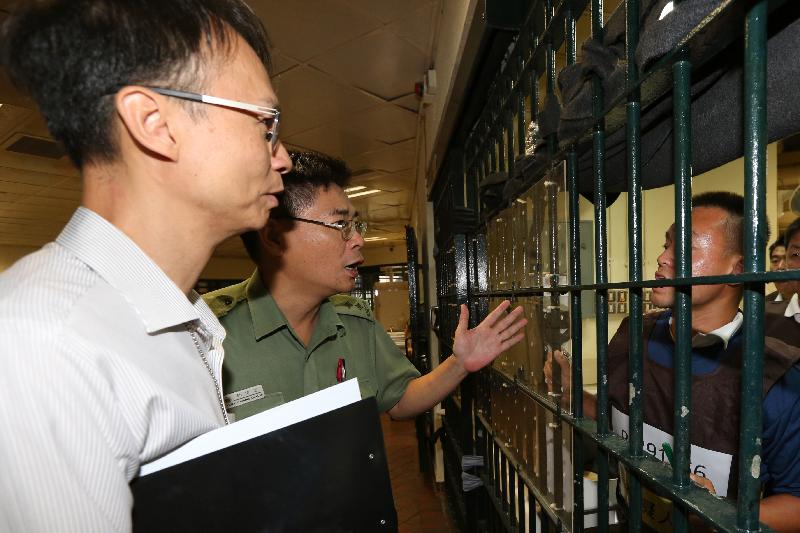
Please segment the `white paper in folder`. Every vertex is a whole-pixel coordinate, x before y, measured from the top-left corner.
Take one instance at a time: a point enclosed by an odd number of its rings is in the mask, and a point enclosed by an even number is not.
[[[357,377],[311,394],[201,435],[188,442],[170,453],[156,460],[141,466],[139,475],[144,476],[227,447],[354,403],[361,400]]]

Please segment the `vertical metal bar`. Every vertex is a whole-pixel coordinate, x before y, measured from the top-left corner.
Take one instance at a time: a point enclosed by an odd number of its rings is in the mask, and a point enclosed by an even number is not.
[[[580,239],[580,220],[578,182],[578,157],[573,145],[566,154],[566,174],[569,202],[570,246],[570,284],[574,286],[581,284]],[[573,289],[570,293],[571,337],[572,345],[571,408],[573,418],[583,418],[582,338],[582,324],[581,301],[582,291]],[[573,432],[572,449],[573,473],[573,532],[582,533],[584,524],[583,515],[584,511],[583,488],[583,435],[579,432]],[[571,2],[568,2],[565,18],[566,64],[571,65],[575,64],[577,58],[576,39],[576,21]]]
[[[551,99],[556,98],[555,94],[556,78],[556,51],[552,41],[551,32],[548,33],[546,48],[546,66],[547,70],[546,89],[548,102]],[[554,14],[553,0],[545,0],[545,24],[547,27],[550,23]],[[548,150],[551,157],[557,150],[557,139],[556,134],[552,134],[547,137]]]
[[[745,224],[744,228],[745,272],[763,272],[764,267],[766,196],[766,122],[767,110],[766,91],[767,69],[766,64],[767,0],[762,0],[752,7],[745,21],[744,96]],[[763,334],[764,298],[764,286],[762,281],[745,285],[744,302],[744,345],[742,377],[738,499],[737,504],[737,525],[740,531],[757,531],[759,527],[759,484],[762,423],[762,390],[764,338]]]
[[[519,530],[524,532],[526,525],[525,493],[525,485],[521,476],[517,475],[517,497],[518,519]]]
[[[525,98],[528,84],[525,75],[525,60],[524,58],[527,53],[526,40],[521,38],[517,41],[521,47],[517,59],[517,108],[518,112],[517,131],[517,138],[518,152],[521,156],[525,154],[525,140],[527,128],[525,113],[526,115]]]
[[[514,132],[513,111],[515,107],[513,101],[512,80],[510,77],[508,81],[509,91],[506,116],[507,147],[506,145],[508,162],[507,167],[509,175],[509,179],[513,176],[514,170],[514,161],[515,157],[514,150]]]
[[[532,65],[530,70],[531,104],[531,121],[538,122],[539,100],[539,85],[538,78],[539,74],[536,69],[534,60],[535,58],[534,52],[538,44],[538,37],[532,27],[530,30],[530,48],[531,52],[530,59]]]
[[[691,277],[691,177],[691,65],[685,53],[673,65],[673,110],[675,193],[675,250],[676,278],[685,278]],[[689,483],[690,453],[691,383],[691,286],[676,286],[674,308],[676,348],[674,368],[674,430],[674,446],[673,483],[679,487],[686,487]],[[673,531],[680,532],[688,531],[688,514],[681,506],[673,505]]]
[[[627,120],[626,125],[628,188],[629,277],[630,281],[642,281],[642,255],[643,251],[642,230],[641,180],[640,175],[641,162],[640,93],[637,87],[639,76],[635,55],[639,37],[639,0],[626,0],[626,48],[627,70],[626,86],[629,92],[626,107]],[[629,346],[629,408],[629,452],[636,457],[643,457],[643,419],[642,386],[643,347],[642,288],[631,288],[629,292],[630,329]],[[642,492],[640,480],[634,476],[629,476],[629,531],[640,531],[642,519]]]
[[[593,96],[592,103],[594,120],[593,147],[594,200],[596,257],[596,282],[601,285],[608,283],[607,264],[607,239],[605,180],[605,126],[603,117],[604,93],[602,85],[598,77],[594,76],[592,80],[593,84]],[[601,288],[596,291],[596,329],[598,392],[597,397],[597,432],[601,435],[609,435],[607,367],[608,321],[608,300],[607,289]],[[608,532],[608,499],[609,461],[607,453],[600,453],[598,460],[598,530],[602,533]],[[591,12],[592,38],[600,44],[603,39],[603,0],[592,0]]]

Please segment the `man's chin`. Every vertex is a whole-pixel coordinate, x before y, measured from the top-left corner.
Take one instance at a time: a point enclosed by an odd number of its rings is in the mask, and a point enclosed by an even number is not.
[[[669,308],[673,306],[674,302],[674,298],[662,297],[657,298],[651,297],[651,304],[658,308]]]

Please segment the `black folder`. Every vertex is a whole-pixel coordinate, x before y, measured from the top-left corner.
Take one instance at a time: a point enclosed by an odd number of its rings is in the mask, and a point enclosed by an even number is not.
[[[133,517],[133,532],[275,532],[346,532],[397,531],[397,519],[391,489],[381,427],[375,399],[371,397],[341,408],[134,480],[131,485],[134,498]]]

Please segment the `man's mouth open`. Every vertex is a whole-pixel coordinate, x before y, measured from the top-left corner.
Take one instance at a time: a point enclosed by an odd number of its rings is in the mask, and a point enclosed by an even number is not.
[[[364,260],[361,260],[354,262],[345,266],[345,268],[351,276],[356,277],[358,274],[358,267],[363,261]]]

